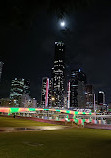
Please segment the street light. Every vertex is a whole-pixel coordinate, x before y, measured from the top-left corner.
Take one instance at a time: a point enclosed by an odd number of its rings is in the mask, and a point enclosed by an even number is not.
[[[55,98],[53,97],[50,99],[53,101],[55,101]]]
[[[51,97],[51,108],[53,106],[55,99],[55,97]]]

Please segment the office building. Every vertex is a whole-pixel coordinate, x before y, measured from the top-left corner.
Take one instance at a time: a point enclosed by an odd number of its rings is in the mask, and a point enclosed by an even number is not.
[[[86,108],[86,102],[85,89],[85,85],[84,81],[78,81],[78,98],[77,96],[78,102],[78,107],[84,109]]]
[[[15,106],[20,106],[19,103],[20,103],[20,99],[23,94],[27,94],[30,95],[30,82],[29,81],[22,78],[23,79],[19,79],[15,78],[16,79],[12,80],[10,94],[10,99],[13,99],[14,101]]]
[[[67,107],[69,110],[70,106],[70,93],[71,95],[70,86],[70,82],[69,80],[68,84],[67,97]]]
[[[80,70],[76,69],[78,70],[72,70],[71,74],[70,89],[71,93],[70,91],[70,107],[75,108],[84,108],[86,103],[85,102],[85,89],[86,79],[86,75],[79,69]]]
[[[98,94],[98,105],[105,105],[105,93],[103,91],[99,91]]]
[[[64,89],[65,73],[65,66],[64,62],[65,58],[65,47],[63,42],[55,42],[55,48],[54,63],[54,67],[52,69],[53,86],[53,96],[55,99],[55,106],[58,107],[63,107],[64,105]]]
[[[85,89],[86,101],[86,107],[89,108],[93,109],[94,99],[94,93],[93,86],[91,85],[86,85]]]
[[[42,84],[41,97],[41,106],[44,108],[48,107],[48,100],[49,86],[49,78],[47,77],[43,77],[42,80]]]
[[[50,107],[50,108],[54,106],[53,104],[54,100],[53,93],[52,95],[53,87],[53,79],[49,79],[49,85],[48,98],[48,107]]]

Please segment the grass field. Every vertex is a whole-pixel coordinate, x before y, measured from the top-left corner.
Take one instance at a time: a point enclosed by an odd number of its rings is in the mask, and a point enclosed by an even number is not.
[[[70,129],[59,130],[51,131],[38,131],[6,132],[1,132],[0,135],[0,158],[106,158],[110,158],[111,151],[111,131],[107,130],[83,129],[85,128],[72,128]],[[47,125],[49,126],[51,124],[38,122],[28,120],[4,117],[0,117],[0,127],[15,127],[36,126],[42,126]]]
[[[4,117],[0,117],[0,127],[22,127],[37,126],[55,126],[55,125],[47,123],[39,122],[30,120],[20,119],[22,118],[17,119],[19,118]]]
[[[111,131],[102,130],[86,129],[82,129],[72,128],[74,129],[69,129],[54,131],[38,131],[22,132],[4,133],[0,133],[0,158],[106,158],[110,158],[111,150]]]

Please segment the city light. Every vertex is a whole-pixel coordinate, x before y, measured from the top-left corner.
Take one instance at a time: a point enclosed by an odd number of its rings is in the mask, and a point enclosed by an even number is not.
[[[55,99],[54,97],[51,98],[53,102]]]
[[[45,103],[45,107],[49,106],[48,105],[48,97],[49,85],[49,79],[47,78],[46,86],[46,90]]]
[[[87,123],[94,121],[93,122],[95,121],[92,119],[79,119],[75,117],[78,115],[96,115],[94,113],[82,112],[67,110],[54,109],[50,109],[36,108],[12,108],[0,107],[0,112],[7,113],[8,113],[9,116],[11,114],[14,113],[27,112],[25,113],[29,112],[36,111],[51,111],[55,112],[53,111],[57,112],[69,114],[73,114],[74,115],[74,119],[68,119],[68,121],[74,121],[76,123],[84,125],[84,122],[88,122]],[[64,118],[63,121],[65,121]]]
[[[70,108],[70,81],[68,84],[68,108]]]

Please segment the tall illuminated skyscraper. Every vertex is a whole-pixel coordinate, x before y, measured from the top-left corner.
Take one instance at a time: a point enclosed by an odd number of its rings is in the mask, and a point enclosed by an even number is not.
[[[49,87],[48,100],[48,107],[53,107],[53,98],[54,100],[52,93],[53,88],[52,90],[53,86],[52,88],[53,85],[53,79],[49,79]]]
[[[49,96],[49,78],[47,77],[43,77],[42,80],[42,84],[41,97],[41,106],[44,108],[48,107],[48,102],[49,98],[48,100]]]
[[[64,85],[65,75],[64,70],[65,72],[65,66],[64,62],[65,58],[65,47],[63,42],[55,42],[55,50],[54,63],[54,67],[52,69],[53,86],[53,95],[55,99],[55,106],[58,107],[63,107],[64,105]]]
[[[70,87],[70,82],[69,80],[68,85],[67,98],[67,108],[70,108],[70,92],[71,94]]]
[[[0,63],[0,82],[1,80],[2,70],[3,66],[3,62],[1,60]]]

